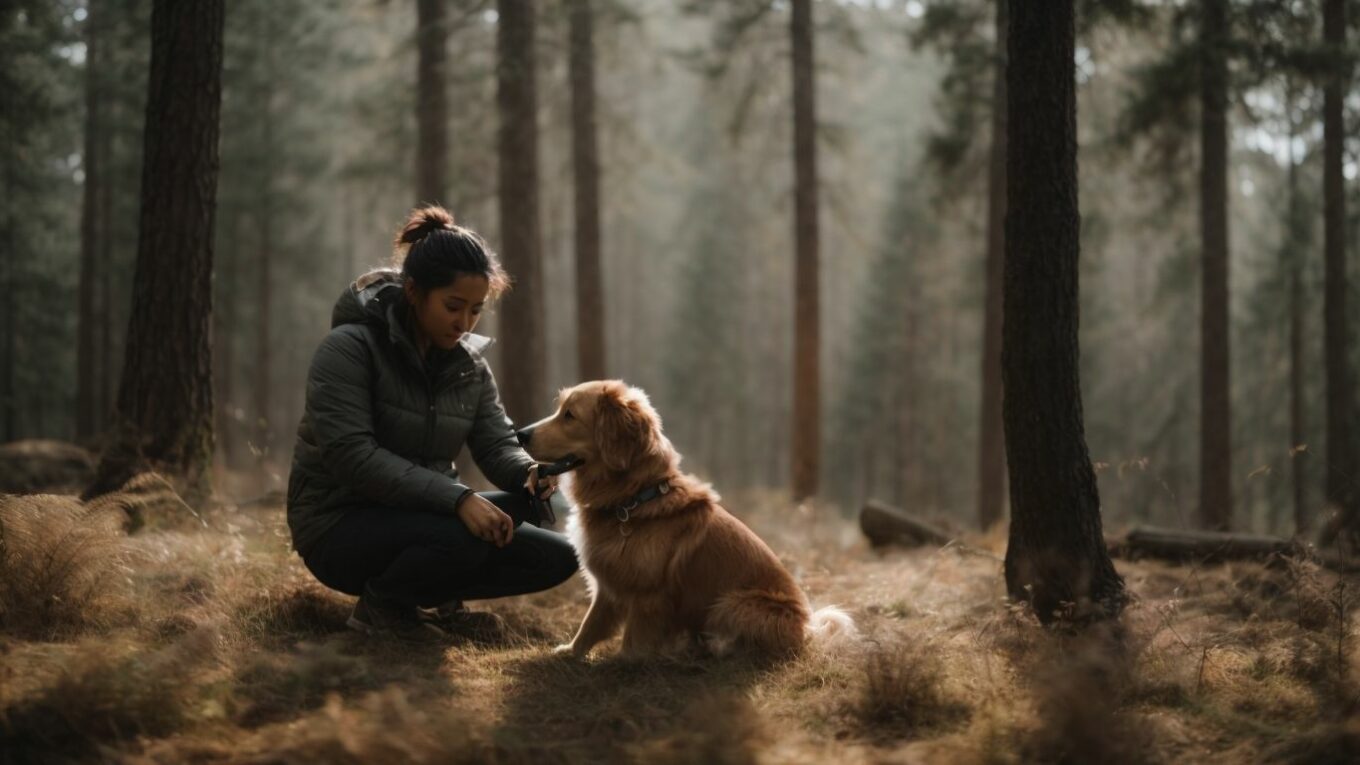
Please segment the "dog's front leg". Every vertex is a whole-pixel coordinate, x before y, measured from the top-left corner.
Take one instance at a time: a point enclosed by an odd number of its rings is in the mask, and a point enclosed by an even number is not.
[[[595,645],[609,638],[617,631],[622,615],[616,601],[597,589],[588,611],[573,640],[568,644],[558,646],[555,650],[560,653],[569,651],[577,658],[584,658]]]

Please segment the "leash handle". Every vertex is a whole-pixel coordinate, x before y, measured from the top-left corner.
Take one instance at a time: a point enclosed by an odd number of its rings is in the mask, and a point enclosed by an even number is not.
[[[539,479],[557,476],[565,473],[581,465],[584,461],[574,455],[569,455],[564,458],[555,462],[547,463],[537,462],[538,474]],[[540,517],[552,525],[556,525],[557,519],[551,505],[550,499],[543,499],[538,496],[537,485],[530,493],[530,501],[531,505]]]

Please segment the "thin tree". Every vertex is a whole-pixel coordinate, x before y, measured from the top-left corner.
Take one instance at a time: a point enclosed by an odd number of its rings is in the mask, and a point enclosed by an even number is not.
[[[416,109],[418,137],[415,156],[416,204],[441,204],[447,191],[445,176],[448,159],[448,113],[446,91],[446,71],[448,30],[447,17],[448,0],[417,0],[417,62]]]
[[[266,9],[259,17],[264,76],[259,106],[260,145],[263,155],[264,172],[260,180],[256,216],[258,241],[255,254],[255,349],[252,401],[254,416],[249,434],[259,466],[263,471],[265,461],[270,458],[273,438],[272,403],[274,355],[273,349],[273,263],[277,255],[276,244],[274,174],[276,145],[274,104],[275,58],[275,20],[266,5]]]
[[[4,310],[3,352],[0,356],[0,379],[4,383],[0,391],[0,435],[6,443],[17,438],[17,417],[18,401],[16,371],[16,351],[18,330],[16,318],[17,297],[16,292],[19,285],[17,258],[12,256],[0,258],[1,275],[0,285],[5,291]],[[5,239],[6,253],[17,253],[17,212],[14,205],[5,205]],[[17,186],[13,154],[5,151],[4,156],[3,188],[6,198],[12,199]]]
[[[533,0],[499,0],[497,39],[497,100],[500,122],[498,130],[500,226],[503,262],[514,280],[514,288],[504,299],[500,310],[501,332],[514,340],[515,352],[502,354],[503,379],[499,385],[509,417],[520,423],[534,418],[546,407],[546,348],[540,246],[537,103],[535,81],[535,12]]]
[[[102,119],[102,44],[99,24],[103,21],[103,3],[92,0],[87,5],[85,89],[86,115],[82,168],[84,176],[81,220],[80,265],[78,290],[76,432],[78,438],[88,438],[96,433],[98,426],[98,380],[96,376],[96,334],[98,330],[95,300],[100,239],[98,207],[103,176],[103,162],[99,155],[100,136],[105,128]]]
[[[1002,303],[1005,245],[1007,125],[1006,53],[1008,0],[997,0],[995,19],[996,35],[991,127],[992,141],[988,182],[988,210],[985,276],[984,325],[981,366],[982,379],[978,452],[978,486],[977,507],[979,527],[985,530],[999,522],[1004,515],[1005,489],[1005,448],[1003,438],[1001,361]]]
[[[217,174],[224,7],[223,0],[155,0],[152,12],[151,58],[146,115],[139,241],[126,351],[116,410],[114,440],[104,454],[87,498],[112,490],[137,471],[151,466],[181,480],[191,499],[207,494],[213,438],[210,335],[212,247]]]
[[[791,5],[792,77],[794,114],[795,220],[794,367],[792,425],[792,490],[795,501],[805,499],[817,494],[820,475],[821,424],[820,419],[820,364],[819,245],[813,16],[811,0],[793,0]]]
[[[1286,74],[1284,112],[1287,123],[1289,162],[1287,173],[1287,216],[1285,244],[1282,255],[1286,260],[1288,274],[1290,437],[1292,496],[1295,536],[1301,538],[1306,534],[1310,524],[1306,503],[1305,468],[1303,447],[1305,443],[1303,333],[1303,257],[1306,223],[1305,213],[1298,182],[1300,160],[1295,155],[1294,145],[1297,138],[1297,101],[1293,79]]]
[[[600,379],[606,376],[605,333],[601,256],[601,235],[599,190],[600,180],[595,109],[595,68],[593,35],[594,19],[591,0],[573,0],[570,7],[570,46],[569,63],[572,98],[572,146],[575,194],[574,199],[578,329],[578,374],[583,379]]]
[[[1346,5],[1344,0],[1326,0],[1323,9],[1323,45],[1337,59],[1328,71],[1324,87],[1323,117],[1324,129],[1324,335],[1326,391],[1326,500],[1336,514],[1323,530],[1323,544],[1333,543],[1343,532],[1354,543],[1360,543],[1360,501],[1356,496],[1356,467],[1352,446],[1353,390],[1348,358],[1349,351],[1346,304],[1347,287],[1345,190],[1343,169],[1345,132],[1343,104],[1349,83],[1349,63],[1346,57]]]
[[[1005,395],[1003,406],[1012,516],[1005,566],[1006,585],[1011,598],[1031,603],[1038,618],[1046,623],[1060,617],[1091,618],[1116,614],[1125,602],[1123,583],[1110,561],[1102,534],[1098,491],[1084,436],[1078,369],[1078,281],[1079,219],[1077,190],[1074,47],[1075,32],[1072,0],[1016,4],[1010,10],[1008,37],[1008,116],[1007,199],[1002,366]]]
[[[1200,520],[1203,528],[1229,530],[1232,520],[1228,295],[1229,243],[1227,208],[1227,179],[1228,21],[1226,0],[1203,0],[1200,23],[1201,111],[1200,236],[1202,255],[1201,311],[1201,365]]]

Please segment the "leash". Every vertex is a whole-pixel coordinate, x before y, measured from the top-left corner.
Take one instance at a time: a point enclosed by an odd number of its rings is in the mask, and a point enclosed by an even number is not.
[[[536,462],[539,480],[560,475],[570,471],[581,465],[585,461],[573,455],[568,456],[555,462],[547,463]],[[550,499],[543,499],[538,496],[537,485],[534,492],[530,492],[530,503],[532,508],[551,525],[556,525],[557,521],[556,515],[552,509]]]

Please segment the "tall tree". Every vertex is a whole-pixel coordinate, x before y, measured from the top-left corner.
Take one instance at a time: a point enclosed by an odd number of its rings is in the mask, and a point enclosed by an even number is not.
[[[1005,396],[1003,405],[1012,515],[1004,573],[1010,597],[1031,603],[1038,618],[1046,623],[1061,616],[1069,603],[1077,619],[1117,614],[1125,600],[1123,582],[1110,561],[1103,537],[1095,476],[1085,444],[1078,370],[1078,280],[1079,220],[1077,190],[1074,45],[1075,31],[1072,0],[1042,3],[1018,3],[1011,9],[1008,34],[1008,127],[1007,198],[1002,365]]]
[[[1324,142],[1324,329],[1326,393],[1326,468],[1325,489],[1327,502],[1338,515],[1324,527],[1322,542],[1331,543],[1344,532],[1351,543],[1360,543],[1360,500],[1357,496],[1352,438],[1353,392],[1348,356],[1350,350],[1347,333],[1346,298],[1347,284],[1345,194],[1343,172],[1345,133],[1343,105],[1349,82],[1350,63],[1346,50],[1346,0],[1325,0],[1323,11],[1323,42],[1334,62],[1325,78],[1323,112]]]
[[[515,351],[502,356],[503,379],[500,386],[509,417],[520,423],[534,418],[546,405],[546,351],[540,243],[537,101],[535,82],[535,10],[533,0],[499,0],[497,31],[497,100],[500,122],[498,131],[500,228],[504,263],[516,285],[504,299],[500,314],[502,334],[514,339]]]
[[[98,278],[98,256],[101,245],[99,206],[103,181],[103,162],[99,154],[104,129],[101,79],[103,75],[101,30],[99,25],[103,19],[103,2],[90,0],[86,9],[86,40],[85,95],[86,110],[84,148],[82,157],[83,183],[77,328],[77,367],[76,434],[78,438],[87,438],[95,434],[99,426],[98,411],[99,383],[96,364],[96,285]]]
[[[578,322],[578,374],[581,379],[602,379],[606,374],[604,305],[601,266],[601,236],[599,188],[600,172],[597,144],[597,128],[595,112],[595,60],[593,36],[594,19],[591,0],[573,0],[570,6],[570,46],[569,63],[572,98],[572,147],[575,199],[575,242]]]
[[[275,66],[276,57],[275,20],[269,12],[259,14],[263,77],[257,121],[263,172],[257,192],[258,204],[255,213],[258,240],[255,255],[255,360],[252,393],[254,414],[250,436],[261,470],[270,456],[273,437],[273,374],[274,360],[273,303],[274,262],[276,258],[275,193],[276,180],[274,170],[276,163],[274,96],[278,73]]]
[[[447,41],[448,37],[447,0],[417,0],[417,86],[416,111],[418,132],[415,165],[417,204],[441,204],[445,202],[448,158],[448,114],[446,88]]]
[[[1207,529],[1227,530],[1232,524],[1231,451],[1230,427],[1228,285],[1229,257],[1227,191],[1228,19],[1226,0],[1203,0],[1200,21],[1200,105],[1201,109],[1200,236],[1202,264],[1201,299],[1201,355],[1200,524]]]
[[[794,373],[792,420],[792,489],[795,500],[805,499],[817,494],[820,474],[821,428],[820,400],[821,380],[820,362],[819,245],[813,16],[811,0],[793,0],[790,27],[792,46],[792,80],[794,116],[795,218]]]
[[[210,336],[212,244],[218,162],[224,11],[223,0],[155,0],[152,13],[152,50],[147,102],[139,243],[132,306],[113,442],[105,452],[87,497],[109,492],[141,468],[154,467],[181,479],[193,498],[207,493],[213,438]]]
[[[1304,537],[1310,525],[1306,503],[1305,470],[1302,447],[1306,443],[1304,417],[1303,306],[1304,302],[1303,265],[1304,240],[1307,224],[1298,182],[1300,160],[1295,155],[1297,101],[1292,80],[1286,77],[1284,110],[1288,128],[1289,158],[1287,181],[1287,199],[1286,246],[1282,255],[1287,259],[1288,277],[1290,425],[1290,445],[1293,512],[1296,537]]]
[[[1005,448],[1003,438],[1001,360],[1002,310],[1005,243],[1007,131],[1006,46],[1008,22],[1008,0],[996,0],[995,26],[996,40],[991,123],[992,141],[988,182],[988,207],[981,379],[980,429],[978,445],[978,484],[977,507],[979,528],[988,529],[1003,518],[1005,497]]]

